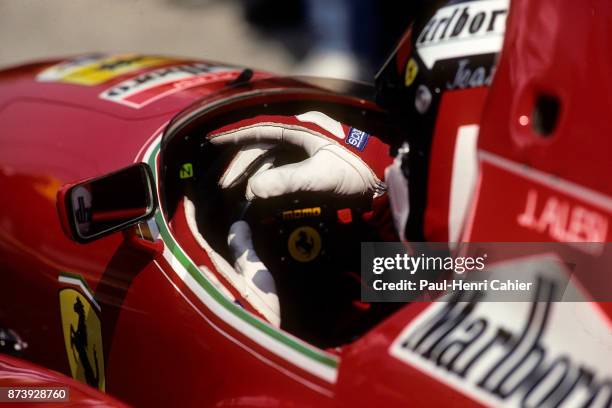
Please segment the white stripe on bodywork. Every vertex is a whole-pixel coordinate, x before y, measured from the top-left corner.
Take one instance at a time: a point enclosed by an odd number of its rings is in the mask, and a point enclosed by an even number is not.
[[[80,279],[75,278],[63,275],[59,275],[58,280],[59,282],[77,286],[81,289],[82,292],[96,308],[99,312],[101,309],[99,305],[94,298],[93,295]]]
[[[528,166],[522,163],[515,162],[490,152],[479,150],[478,155],[479,159],[509,172],[530,180],[534,181],[582,201],[612,213],[612,197],[567,180],[558,177],[552,174],[544,172]]]
[[[165,245],[162,255],[170,265],[174,272],[208,309],[227,324],[269,351],[310,373],[330,383],[335,383],[337,379],[337,368],[329,366],[310,358],[285,344],[271,337],[257,328],[246,322],[220,304],[207,293]],[[141,161],[147,162],[160,141],[161,135],[151,143]],[[167,224],[166,220],[162,216],[167,230],[174,240],[174,245],[186,254],[182,247],[177,242]],[[293,341],[301,343],[307,347],[312,347],[300,339],[283,332],[284,336],[291,337]],[[278,330],[266,322],[258,319],[274,330]],[[157,192],[159,197],[159,183],[156,184]],[[175,286],[176,290],[184,296],[179,289]],[[198,267],[189,259],[193,266]]]
[[[203,304],[225,323],[240,331],[244,335],[261,346],[282,358],[286,359],[302,369],[331,383],[335,383],[337,376],[337,369],[321,364],[297,351],[283,343],[272,338],[257,328],[245,322],[239,317],[221,305],[205,291],[183,266],[180,262],[176,262],[174,255],[165,247],[163,253],[164,258],[170,263],[171,261],[173,269],[185,284],[200,300]],[[260,320],[271,327],[270,323]]]
[[[459,127],[454,152],[450,196],[450,201],[448,219],[448,235],[450,244],[458,242],[460,235],[468,209],[468,205],[473,194],[478,172],[477,159],[477,144],[479,129],[479,125],[468,125]]]
[[[298,382],[311,389],[328,397],[333,397],[333,392],[325,388],[311,382],[283,367],[275,363],[244,344],[226,332],[216,325],[191,302],[182,292],[165,272],[158,262],[154,261],[155,265],[159,268],[163,275],[173,287],[180,295],[208,325],[218,332],[223,336],[261,361],[279,371]]]

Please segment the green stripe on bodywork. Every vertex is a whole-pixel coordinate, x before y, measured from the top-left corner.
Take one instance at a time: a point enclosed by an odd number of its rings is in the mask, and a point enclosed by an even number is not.
[[[94,293],[89,286],[85,280],[81,275],[74,273],[63,271],[58,275],[68,277],[74,279],[76,279],[83,283],[84,286],[91,296],[94,297]]]
[[[238,317],[247,323],[304,355],[316,361],[333,368],[337,368],[338,364],[338,359],[334,356],[324,354],[301,343],[268,325],[228,299],[215,287],[206,279],[187,255],[183,252],[174,239],[167,228],[166,224],[160,209],[154,216],[163,240],[169,250],[203,289],[218,303]],[[157,185],[158,177],[156,162],[156,157],[161,145],[158,143],[150,157],[148,163],[153,171],[155,182]]]

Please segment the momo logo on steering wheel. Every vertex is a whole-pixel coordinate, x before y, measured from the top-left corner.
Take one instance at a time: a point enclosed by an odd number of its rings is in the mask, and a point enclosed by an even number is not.
[[[308,226],[303,226],[295,229],[290,235],[288,241],[288,249],[292,258],[299,262],[311,262],[320,254],[321,248],[321,236],[317,230]]]

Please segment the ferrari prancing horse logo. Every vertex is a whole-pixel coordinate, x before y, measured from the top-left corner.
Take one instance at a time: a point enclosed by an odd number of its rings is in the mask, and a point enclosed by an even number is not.
[[[77,290],[70,288],[64,288],[59,291],[61,317],[65,344],[68,360],[70,366],[72,377],[91,386],[104,391],[105,387],[104,364],[101,325],[100,319],[95,308],[87,297]]]
[[[321,237],[318,232],[314,228],[307,226],[303,226],[296,229],[290,234],[288,242],[288,250],[292,258],[299,262],[305,263],[313,261],[319,254],[321,250]]]

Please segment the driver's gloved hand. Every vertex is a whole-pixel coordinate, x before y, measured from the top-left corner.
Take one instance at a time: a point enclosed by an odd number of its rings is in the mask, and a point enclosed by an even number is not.
[[[387,167],[393,160],[389,153],[389,146],[375,136],[337,121],[320,112],[307,112],[296,116],[258,116],[225,126],[206,135],[211,143],[222,146],[238,146],[237,152],[219,179],[219,186],[224,189],[232,188],[244,182],[248,176],[245,195],[247,200],[273,198],[295,193],[327,193],[341,197],[359,196],[372,200],[372,210],[362,214],[362,219],[378,231],[387,232],[383,237],[394,238],[385,185],[382,181]],[[274,277],[256,253],[250,227],[245,221],[238,219],[230,227],[228,238],[235,269],[244,280],[243,292],[261,314],[273,325],[279,326],[281,317],[279,300]],[[283,150],[300,151],[304,154],[283,154]],[[306,157],[289,164],[290,157]]]
[[[373,198],[381,195],[386,190],[383,181],[385,167],[391,163],[388,146],[376,137],[337,121],[322,113],[313,111],[294,116],[260,116],[240,121],[216,130],[207,136],[214,145],[241,145],[240,149],[220,180],[221,188],[230,187],[261,155],[279,145],[285,144],[302,149],[309,158],[302,161],[274,168],[272,160],[262,163],[257,171],[248,180],[246,195],[247,200],[271,198],[297,192],[330,192],[341,196],[358,195],[366,195]]]
[[[238,146],[238,150],[219,180],[220,188],[228,189],[241,183],[248,177],[245,195],[247,200],[272,198],[299,192],[328,193],[339,196],[362,196],[372,200],[372,210],[362,216],[363,220],[380,233],[382,238],[391,240],[395,238],[383,179],[386,168],[393,160],[389,153],[389,147],[377,137],[335,120],[320,112],[307,112],[296,116],[260,116],[240,121],[216,130],[206,136],[211,143],[222,146]],[[280,325],[280,308],[274,277],[255,252],[249,225],[244,220],[236,220],[230,227],[228,241],[234,263],[234,269],[244,278],[245,284],[243,292],[263,316],[275,326]],[[275,166],[276,147],[284,147],[301,150],[306,158],[297,162]]]

